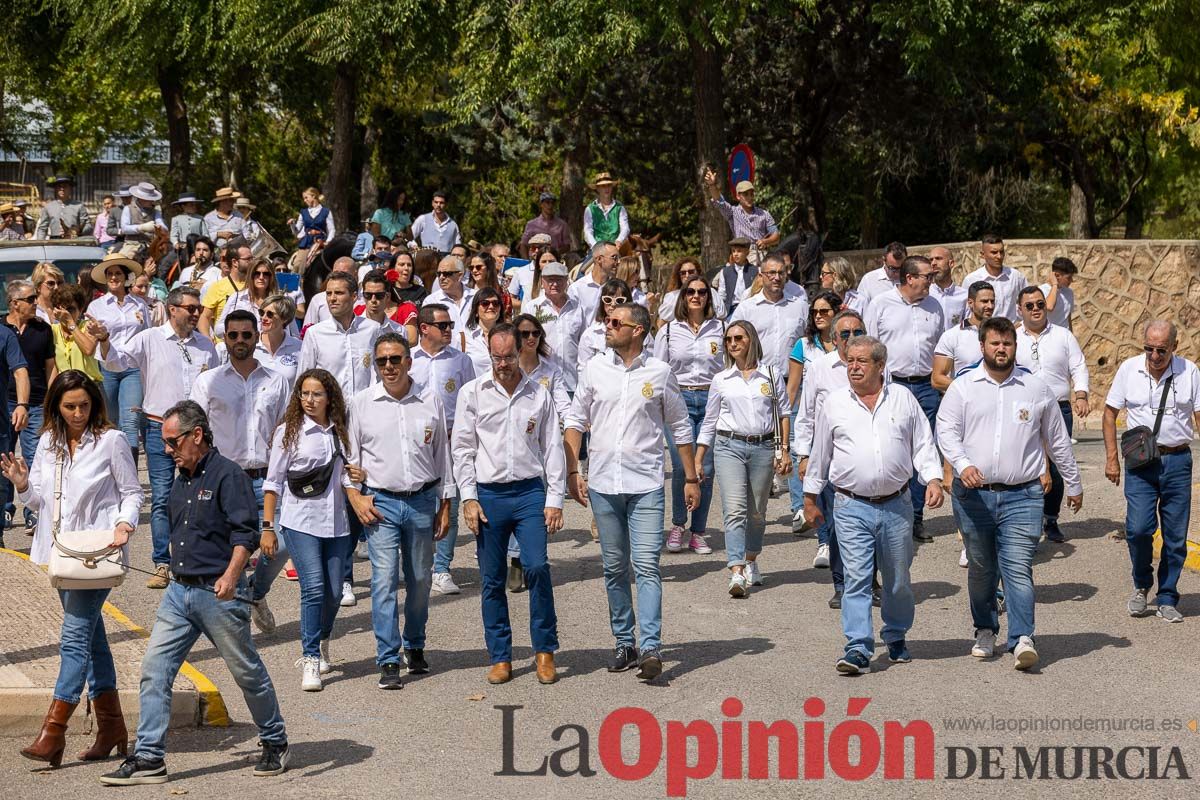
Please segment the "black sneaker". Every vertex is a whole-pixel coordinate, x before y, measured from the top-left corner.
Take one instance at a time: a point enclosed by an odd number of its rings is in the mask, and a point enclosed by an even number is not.
[[[923,519],[917,519],[913,521],[912,535],[914,540],[923,543],[930,543],[934,541],[933,537],[925,533]]]
[[[613,673],[625,671],[638,664],[638,654],[636,648],[630,645],[624,644],[616,645],[613,658],[606,671]]]
[[[520,562],[519,558],[511,558],[507,574],[506,587],[510,593],[519,593],[525,591],[527,587],[523,567]]]
[[[871,668],[869,660],[866,655],[857,650],[851,650],[842,657],[836,664],[836,668],[839,673],[845,675],[857,675],[871,672]]]
[[[260,741],[261,752],[259,760],[252,773],[255,777],[277,775],[282,773],[286,770],[290,752],[288,744],[277,745]]]
[[[423,649],[414,649],[404,650],[404,659],[407,669],[408,674],[425,674],[429,672],[429,666],[423,654]]]
[[[1044,525],[1044,533],[1047,540],[1053,543],[1061,543],[1065,542],[1065,538],[1058,524],[1057,519],[1053,518],[1046,518]]]
[[[400,665],[396,663],[388,663],[381,666],[378,688],[386,690],[396,690],[401,689],[403,685],[400,676]]]
[[[99,779],[102,784],[109,785],[125,785],[158,784],[167,782],[168,778],[165,761],[148,759],[135,754],[124,759],[119,768],[113,772],[101,775]]]
[[[835,592],[828,602],[829,609],[841,609],[842,605],[842,591],[836,589]]]
[[[662,664],[661,655],[658,650],[650,650],[643,653],[640,658],[638,666],[637,678],[644,680],[651,680],[659,676],[662,671]]]
[[[907,663],[911,662],[912,658],[907,648],[905,640],[900,640],[887,644],[888,658],[891,663]]]
[[[881,591],[880,587],[873,587],[872,592],[872,605],[875,607],[881,607]]]

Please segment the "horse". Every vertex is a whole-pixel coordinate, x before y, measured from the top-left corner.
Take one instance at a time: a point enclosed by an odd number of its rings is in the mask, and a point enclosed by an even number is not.
[[[627,239],[618,246],[619,256],[623,257],[636,256],[641,263],[637,283],[639,288],[648,293],[654,280],[652,250],[660,241],[662,237],[661,233],[651,236],[631,233]],[[583,260],[569,271],[569,281],[573,282],[582,276],[590,269],[592,257],[590,251]]]

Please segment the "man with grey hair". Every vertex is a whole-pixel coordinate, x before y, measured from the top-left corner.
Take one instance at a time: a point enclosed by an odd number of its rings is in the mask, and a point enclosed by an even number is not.
[[[32,281],[16,280],[8,283],[6,288],[9,310],[3,323],[15,335],[27,367],[28,387],[24,393],[20,392],[21,386],[15,382],[7,387],[7,408],[10,421],[19,410],[27,412],[27,423],[17,429],[21,452],[27,464],[32,464],[41,433],[43,404],[47,388],[57,374],[54,335],[50,326],[37,316],[37,292]],[[0,477],[4,499],[6,524],[14,517],[16,512],[12,484]],[[23,512],[26,533],[31,535],[37,526],[37,515],[27,507]]]
[[[763,365],[778,375],[786,376],[788,371],[788,357],[795,343],[803,334],[807,321],[809,305],[806,292],[792,295],[785,291],[788,270],[781,256],[773,254],[764,258],[759,275],[762,280],[762,291],[742,300],[729,318],[728,323],[744,320],[753,324],[759,336],[763,351]]]
[[[439,304],[444,306],[450,317],[452,323],[450,346],[465,352],[464,340],[459,334],[466,331],[467,323],[476,289],[465,285],[462,280],[465,268],[462,259],[454,255],[446,255],[439,261],[436,274],[437,286],[425,299],[421,305]]]
[[[848,342],[845,355],[849,391],[834,392],[816,423],[812,451],[804,483],[806,519],[814,526],[824,521],[816,500],[829,483],[835,487],[833,511],[845,572],[846,587],[842,603],[842,625],[847,641],[844,654],[836,666],[838,673],[852,675],[871,671],[870,659],[874,652],[871,588],[876,565],[882,574],[881,633],[891,663],[904,663],[912,660],[904,639],[914,620],[915,604],[909,575],[913,556],[912,516],[908,487],[914,475],[925,487],[922,498],[931,509],[942,506],[941,466],[929,424],[919,403],[906,387],[884,382],[888,348],[877,338],[862,335]]]
[[[599,241],[591,248],[591,268],[585,276],[575,280],[568,289],[568,296],[576,300],[584,319],[589,320],[594,318],[602,286],[615,275],[619,257],[619,251],[617,245],[610,241]]]
[[[1162,549],[1157,572],[1157,616],[1171,623],[1184,620],[1177,608],[1179,597],[1177,586],[1187,554],[1187,534],[1189,530],[1192,480],[1192,457],[1190,444],[1200,423],[1200,376],[1194,363],[1175,354],[1178,331],[1172,322],[1160,319],[1149,322],[1144,329],[1144,355],[1131,357],[1119,366],[1110,388],[1103,417],[1103,432],[1106,454],[1105,476],[1115,485],[1120,485],[1121,469],[1117,446],[1116,419],[1122,407],[1128,412],[1121,450],[1137,431],[1157,451],[1133,462],[1127,452],[1125,465],[1126,537],[1131,560],[1134,591],[1127,604],[1129,615],[1139,617],[1147,613],[1148,593],[1155,583],[1153,543],[1154,533],[1161,529]]]

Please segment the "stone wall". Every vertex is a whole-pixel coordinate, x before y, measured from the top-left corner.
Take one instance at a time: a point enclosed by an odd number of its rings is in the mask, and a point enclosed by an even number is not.
[[[1124,359],[1141,353],[1143,324],[1158,316],[1173,320],[1179,328],[1179,354],[1196,361],[1200,356],[1200,240],[1006,240],[1006,264],[1021,270],[1032,283],[1049,283],[1051,261],[1058,256],[1070,257],[1080,270],[1073,284],[1077,306],[1072,327],[1084,351],[1090,372],[1093,411],[1083,426],[1099,429],[1101,407],[1116,369]],[[959,280],[982,264],[978,242],[961,242],[942,245],[950,249],[956,262],[955,279]],[[859,275],[879,265],[883,250],[828,252],[825,257],[841,256],[847,259]],[[910,247],[911,254],[925,254],[937,244]]]

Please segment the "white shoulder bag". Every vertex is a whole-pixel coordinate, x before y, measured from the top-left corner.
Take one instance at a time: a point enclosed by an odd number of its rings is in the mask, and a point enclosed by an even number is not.
[[[61,531],[61,502],[64,464],[62,450],[56,454],[52,531],[53,542],[48,569],[51,587],[59,589],[104,589],[118,586],[123,582],[128,568],[124,547],[112,547],[113,531],[109,529]]]

